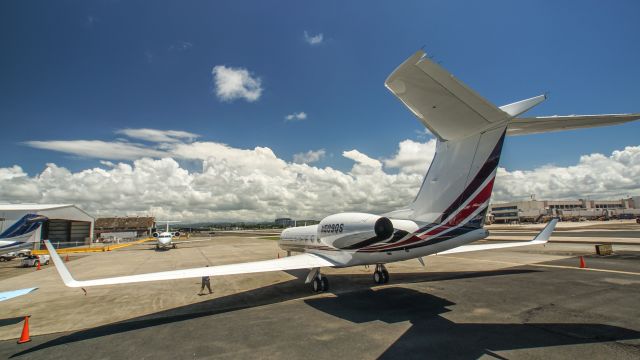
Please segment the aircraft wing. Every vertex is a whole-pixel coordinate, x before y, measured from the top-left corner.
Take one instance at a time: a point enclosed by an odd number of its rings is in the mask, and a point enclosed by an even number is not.
[[[508,113],[496,107],[457,79],[443,68],[433,62],[420,50],[410,57],[396,69],[385,81],[385,86],[433,133],[444,140],[452,140],[476,133],[500,121],[505,121],[512,117]]]
[[[477,251],[485,250],[507,248],[543,244],[547,243],[559,219],[555,218],[550,221],[540,233],[531,241],[515,242],[491,244],[465,245],[438,253],[435,255],[440,255],[458,253]]]
[[[49,240],[45,240],[45,244],[51,256],[55,266],[66,286],[71,287],[82,287],[142,282],[179,279],[192,278],[197,278],[205,276],[215,276],[264,272],[336,266],[336,264],[320,256],[308,253],[271,260],[203,267],[142,274],[107,278],[88,280],[75,280],[70,273],[52,245]]]
[[[23,289],[0,292],[0,301],[4,301],[30,293],[38,289],[39,288],[35,287],[33,288],[27,288]]]
[[[593,115],[546,116],[544,117],[520,118],[515,118],[509,124],[507,130],[507,135],[522,135],[565,130],[603,126],[619,124],[640,119],[640,113],[634,114],[615,114]]]

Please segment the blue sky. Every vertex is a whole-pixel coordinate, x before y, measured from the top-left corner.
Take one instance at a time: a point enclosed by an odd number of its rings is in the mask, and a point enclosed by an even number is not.
[[[375,159],[391,158],[402,140],[427,141],[417,134],[423,127],[383,85],[386,76],[408,56],[423,47],[435,60],[493,103],[502,105],[549,91],[550,99],[526,115],[622,113],[640,112],[640,38],[640,4],[636,1],[553,1],[531,2],[495,1],[484,2],[426,1],[387,2],[355,1],[277,1],[177,2],[109,1],[5,1],[0,3],[0,39],[3,49],[0,64],[0,118],[2,122],[0,168],[18,165],[30,176],[38,175],[49,162],[74,172],[101,166],[100,158],[30,147],[27,141],[80,140],[125,141],[150,144],[143,139],[126,138],[116,130],[145,128],[184,131],[200,135],[199,140],[226,144],[236,149],[270,148],[280,160],[291,161],[295,154],[324,148],[326,155],[313,164],[348,171],[354,161],[341,155],[343,151],[355,149]],[[640,121],[622,126],[509,138],[500,164],[509,170],[530,170],[548,164],[567,166],[577,163],[581,155],[596,153],[610,155],[612,151],[639,145]],[[215,65],[247,70],[252,78],[259,79],[262,92],[257,100],[236,99],[228,102],[217,97],[212,71]],[[286,121],[285,116],[303,111],[308,116],[304,120]],[[320,43],[310,44],[307,37],[322,35]]]
[[[422,46],[446,68],[498,106],[547,91],[551,98],[529,115],[640,112],[640,73],[639,4],[635,2],[542,2],[529,3],[500,1],[478,3],[414,1],[398,6],[391,2],[162,2],[149,6],[147,2],[88,1],[84,2],[11,1],[0,4],[0,33],[4,49],[0,62],[0,105],[2,152],[0,166],[20,165],[30,173],[40,172],[48,161],[76,170],[95,165],[98,161],[27,147],[22,142],[30,140],[115,139],[114,130],[141,127],[184,130],[202,135],[206,139],[244,148],[267,146],[285,160],[295,153],[324,147],[332,155],[354,147],[376,158],[390,155],[402,139],[413,138],[420,125],[383,86],[384,78],[406,57]],[[548,162],[563,165],[574,163],[579,155],[594,152],[609,153],[626,145],[638,145],[639,123],[622,126],[509,139],[502,165],[510,169],[528,169]],[[222,64],[247,69],[262,80],[264,92],[258,101],[220,102],[214,95],[211,67]],[[309,115],[305,121],[284,122],[284,116],[301,110]],[[323,42],[313,46],[304,41],[304,30],[313,35],[323,33]],[[346,167],[350,161],[337,156],[325,158],[326,165]]]

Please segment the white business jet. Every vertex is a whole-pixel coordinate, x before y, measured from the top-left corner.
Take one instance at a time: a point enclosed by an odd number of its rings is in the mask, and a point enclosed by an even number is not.
[[[178,248],[176,244],[173,240],[174,237],[179,237],[181,233],[177,232],[171,232],[169,228],[169,223],[178,221],[158,221],[158,223],[166,223],[166,230],[163,232],[155,232],[151,235],[157,239],[156,246],[155,244],[156,250],[174,248],[172,249]]]
[[[532,241],[494,244],[469,244],[487,237],[489,233],[483,227],[492,191],[505,136],[518,135],[618,124],[639,119],[640,114],[528,117],[517,117],[545,100],[547,96],[541,95],[500,107],[496,107],[425,56],[424,52],[419,51],[407,59],[387,78],[385,85],[437,138],[436,153],[415,200],[403,208],[386,214],[340,213],[327,216],[317,225],[290,228],[283,231],[278,244],[284,250],[302,254],[269,260],[87,280],[75,280],[48,241],[46,243],[64,283],[70,287],[81,287],[127,283],[299,269],[310,269],[305,283],[311,283],[314,291],[326,291],[329,287],[328,279],[319,270],[324,267],[346,267],[362,265],[375,265],[374,281],[379,284],[387,282],[390,276],[384,264],[415,258],[421,261],[424,256],[541,244],[547,242],[558,220],[554,219]]]

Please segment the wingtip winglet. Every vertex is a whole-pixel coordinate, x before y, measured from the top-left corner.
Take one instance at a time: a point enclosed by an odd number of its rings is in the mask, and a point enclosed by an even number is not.
[[[537,234],[533,240],[537,242],[546,243],[550,238],[550,237],[554,230],[559,220],[558,218],[553,218],[543,229],[540,233]]]
[[[62,260],[53,246],[49,240],[44,240],[45,245],[50,254],[53,261],[55,267],[64,283],[68,287],[79,287],[80,285],[72,276]]]

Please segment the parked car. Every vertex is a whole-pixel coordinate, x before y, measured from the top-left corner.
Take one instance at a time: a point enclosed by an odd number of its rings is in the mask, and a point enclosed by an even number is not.
[[[48,265],[50,261],[50,255],[30,255],[23,258],[21,263],[22,267],[34,267],[38,265],[38,263],[42,264],[43,265]]]
[[[15,252],[17,257],[23,257],[30,256],[32,251],[30,250],[32,249],[22,249]]]
[[[13,260],[17,255],[16,252],[11,252],[4,254],[0,255],[0,262],[9,261]]]

